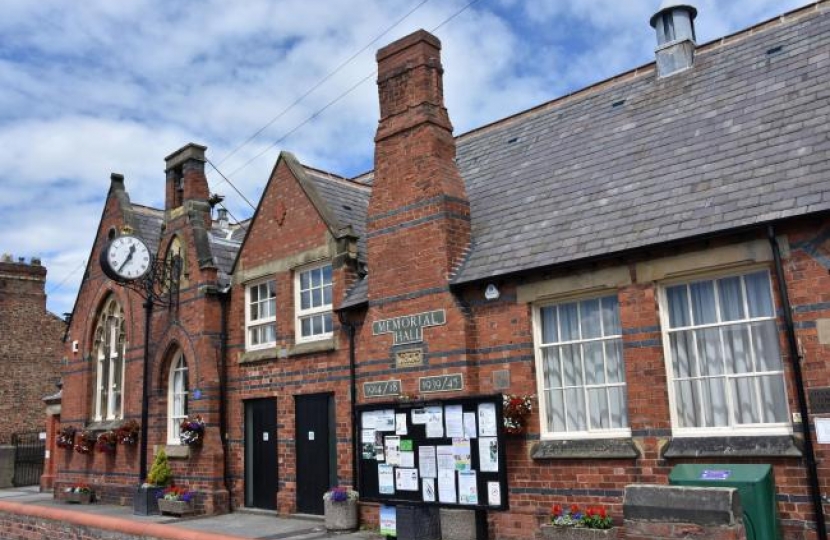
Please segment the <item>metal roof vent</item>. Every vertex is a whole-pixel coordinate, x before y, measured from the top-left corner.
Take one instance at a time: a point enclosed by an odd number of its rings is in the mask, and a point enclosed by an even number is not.
[[[693,66],[696,41],[694,25],[694,20],[697,15],[697,9],[690,4],[671,0],[664,0],[656,14],[651,17],[650,24],[656,29],[658,46],[655,51],[656,55],[658,77],[665,77],[689,68]]]

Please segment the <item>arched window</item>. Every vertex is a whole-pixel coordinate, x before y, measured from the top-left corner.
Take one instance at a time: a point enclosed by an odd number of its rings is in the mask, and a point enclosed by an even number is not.
[[[106,302],[99,315],[95,333],[94,351],[97,359],[97,364],[94,411],[94,420],[98,421],[119,419],[123,418],[123,392],[124,370],[125,334],[124,311],[115,298],[111,297]]]
[[[170,368],[168,387],[168,444],[180,444],[179,433],[180,435],[180,423],[187,417],[188,403],[188,367],[183,353],[180,351],[175,354],[171,363]]]

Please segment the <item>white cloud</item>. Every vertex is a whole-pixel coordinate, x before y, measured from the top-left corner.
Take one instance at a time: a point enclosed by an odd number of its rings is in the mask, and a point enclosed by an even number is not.
[[[163,195],[163,157],[189,141],[208,145],[210,158],[217,162],[339,65],[421,2],[417,0],[275,0],[176,2],[157,0],[91,0],[76,4],[57,0],[5,0],[0,25],[0,186],[3,190],[0,212],[15,225],[0,231],[0,250],[19,256],[42,256],[49,272],[47,290],[66,280],[48,299],[53,312],[69,311],[82,270],[73,272],[88,254],[112,171],[123,173],[133,202],[160,206]],[[457,132],[463,132],[652,60],[655,36],[647,21],[660,1],[560,0],[490,0],[478,2],[437,32],[443,43],[446,101]],[[280,149],[288,149],[307,163],[343,174],[357,174],[370,168],[378,110],[374,76],[282,142],[274,143],[374,70],[376,49],[418,28],[433,29],[466,4],[468,0],[430,0],[220,166],[229,173],[262,152],[263,156],[232,176],[235,184],[255,203]],[[748,0],[741,2],[698,1],[697,30],[703,42],[804,4],[805,0]],[[239,218],[252,212],[208,167],[212,188],[228,196],[227,203]]]

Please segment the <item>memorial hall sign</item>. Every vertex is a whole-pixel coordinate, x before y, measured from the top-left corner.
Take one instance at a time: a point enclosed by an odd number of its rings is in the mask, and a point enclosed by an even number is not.
[[[423,342],[423,329],[427,327],[446,325],[446,311],[442,309],[433,311],[376,321],[373,324],[373,335],[392,334],[393,338],[393,345],[399,345]]]

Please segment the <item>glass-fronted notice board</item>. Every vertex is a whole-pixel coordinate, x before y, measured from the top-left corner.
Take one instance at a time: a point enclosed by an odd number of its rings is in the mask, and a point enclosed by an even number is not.
[[[502,415],[502,397],[497,395],[426,401],[375,403],[357,407],[358,415],[359,484],[361,500],[387,504],[412,503],[476,509],[508,510],[506,462]]]

